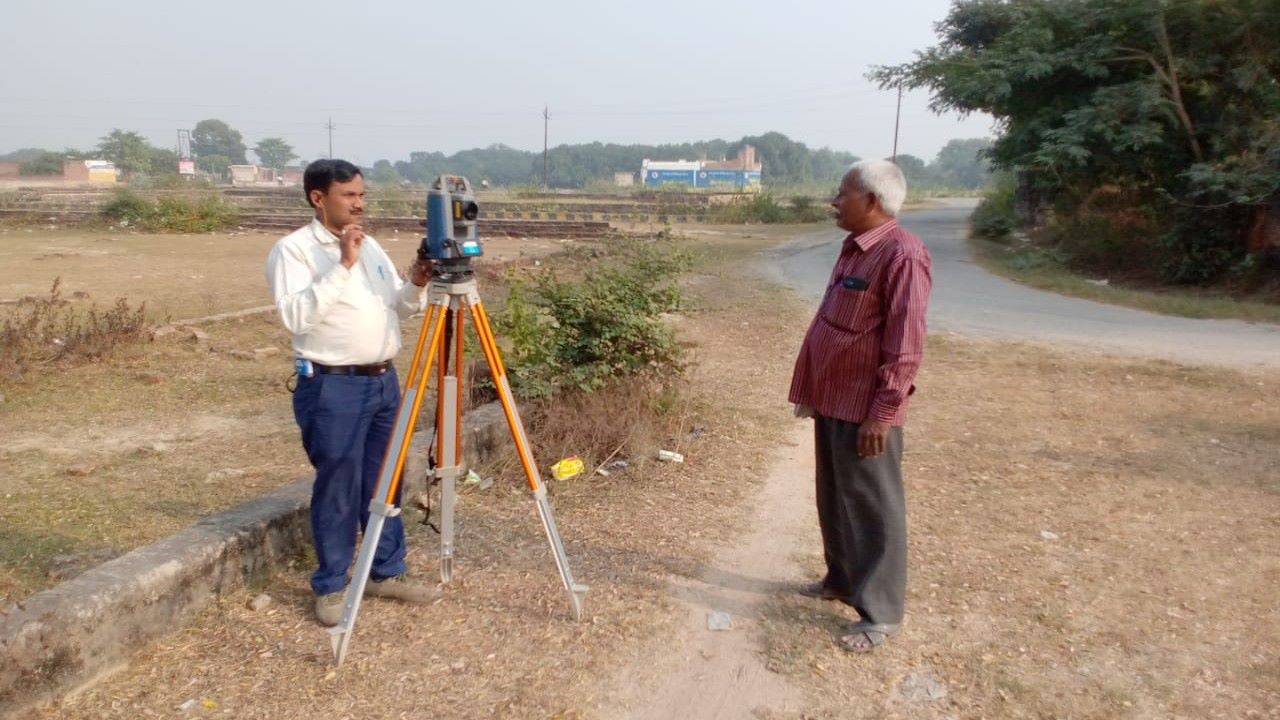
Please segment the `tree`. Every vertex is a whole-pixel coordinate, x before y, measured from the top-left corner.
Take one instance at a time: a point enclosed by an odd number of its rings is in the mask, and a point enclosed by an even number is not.
[[[289,161],[297,157],[291,145],[281,138],[273,137],[260,140],[254,147],[254,152],[258,157],[262,165],[269,168],[282,169],[287,165]]]
[[[97,148],[102,157],[114,163],[117,169],[129,175],[148,172],[151,168],[151,159],[152,149],[142,136],[135,132],[116,129],[109,134],[101,138]]]
[[[375,162],[374,166],[369,173],[369,180],[375,183],[385,185],[398,185],[403,179],[401,176],[388,160],[382,159]]]
[[[930,180],[928,168],[924,160],[913,155],[903,153],[899,153],[896,157],[895,162],[902,171],[909,184],[919,184],[926,183]]]
[[[61,175],[63,170],[63,159],[60,154],[46,151],[39,151],[40,154],[20,163],[19,168],[19,174],[23,176],[42,176]]]
[[[811,163],[814,180],[838,183],[851,165],[859,160],[858,157],[846,152],[836,151],[825,147],[813,152]]]
[[[225,177],[228,171],[229,165],[234,164],[230,158],[224,155],[207,155],[199,158],[198,162],[203,170],[218,177]]]
[[[39,148],[22,148],[9,153],[0,154],[0,161],[5,162],[14,162],[23,163],[39,159],[50,151]]]
[[[989,164],[984,155],[992,141],[988,138],[974,138],[970,139],[954,139],[945,144],[931,165],[931,169],[938,182],[949,187],[978,188],[986,185],[990,178]]]
[[[151,150],[148,173],[152,175],[163,175],[176,174],[178,170],[177,165],[179,157],[176,151],[169,149],[152,147]]]
[[[1242,0],[1135,2],[1128,0],[958,0],[939,27],[940,43],[905,65],[876,68],[870,75],[886,87],[930,88],[933,109],[992,113],[1001,129],[988,154],[994,167],[1016,171],[1025,189],[1052,201],[1066,217],[1084,209],[1100,190],[1118,189],[1134,209],[1146,213],[1169,280],[1203,282],[1219,277],[1244,255],[1246,231],[1280,194],[1280,57],[1280,35],[1266,29],[1280,26],[1280,4],[1272,0]],[[1127,231],[1126,243],[1152,240]]]
[[[197,123],[193,129],[191,138],[192,148],[202,168],[214,172],[214,167],[209,166],[207,159],[213,156],[227,158],[221,171],[225,171],[225,165],[246,163],[246,149],[241,133],[235,130],[222,120],[206,119]]]

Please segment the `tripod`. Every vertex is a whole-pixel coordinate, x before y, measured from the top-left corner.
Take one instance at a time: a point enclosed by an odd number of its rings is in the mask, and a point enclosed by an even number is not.
[[[464,472],[461,464],[462,446],[460,433],[465,314],[469,310],[475,321],[475,331],[491,374],[514,442],[576,621],[581,619],[582,602],[588,587],[574,582],[562,542],[503,366],[490,322],[482,304],[468,257],[434,262],[426,312],[406,378],[394,429],[380,472],[352,581],[346,593],[342,621],[328,630],[337,666],[344,660],[385,520],[401,513],[395,502],[410,443],[434,361],[438,377],[435,440],[437,462],[433,473],[441,482],[441,579],[445,584],[452,580],[454,548],[454,515],[456,480]],[[452,349],[453,367],[449,363]]]

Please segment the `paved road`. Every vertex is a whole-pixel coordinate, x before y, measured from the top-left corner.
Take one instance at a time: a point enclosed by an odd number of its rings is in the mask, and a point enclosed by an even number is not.
[[[1280,327],[1234,320],[1205,320],[1167,316],[1063,296],[1030,288],[992,275],[973,263],[965,242],[967,219],[974,202],[957,201],[947,207],[905,213],[901,223],[924,240],[932,253],[934,287],[929,314],[930,330],[948,330],[971,335],[1050,342],[1106,352],[1159,357],[1181,362],[1280,367]],[[820,298],[844,234],[834,226],[831,230],[805,233],[776,250],[771,265],[779,281],[815,301]]]

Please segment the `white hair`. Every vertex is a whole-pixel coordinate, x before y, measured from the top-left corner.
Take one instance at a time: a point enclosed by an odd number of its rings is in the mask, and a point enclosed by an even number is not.
[[[896,217],[905,199],[907,190],[905,177],[901,169],[894,163],[887,160],[861,160],[851,165],[846,174],[852,174],[857,185],[863,190],[876,195],[883,210],[892,217]]]

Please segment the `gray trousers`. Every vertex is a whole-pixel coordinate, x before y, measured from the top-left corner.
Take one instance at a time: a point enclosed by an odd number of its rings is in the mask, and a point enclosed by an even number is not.
[[[905,503],[901,467],[903,436],[902,427],[891,428],[886,440],[886,451],[873,458],[860,458],[857,453],[858,424],[818,415],[815,419],[816,497],[827,571],[823,587],[855,608],[865,621],[897,625],[903,618],[907,572]]]

